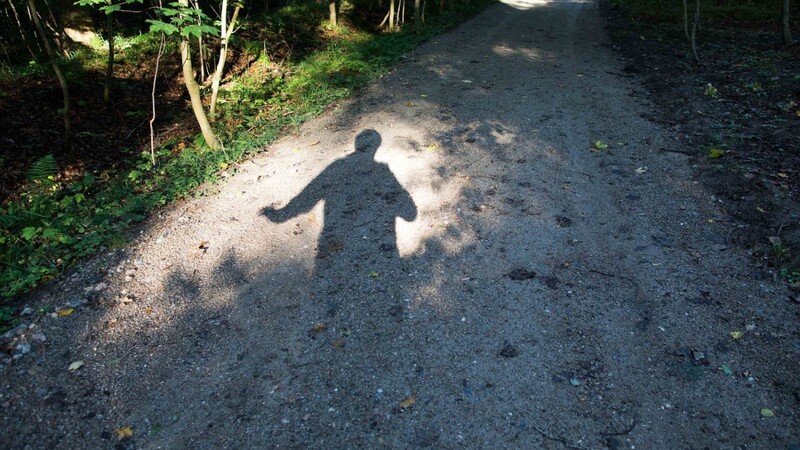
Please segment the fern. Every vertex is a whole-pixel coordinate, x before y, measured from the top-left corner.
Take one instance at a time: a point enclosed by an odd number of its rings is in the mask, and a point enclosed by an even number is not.
[[[43,181],[58,174],[58,166],[52,154],[49,154],[41,158],[31,165],[26,174],[26,177],[31,181]]]

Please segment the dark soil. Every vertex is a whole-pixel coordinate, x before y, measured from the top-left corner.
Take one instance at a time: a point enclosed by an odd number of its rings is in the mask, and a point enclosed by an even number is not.
[[[103,101],[104,74],[99,72],[86,72],[68,79],[72,106],[73,149],[71,153],[63,149],[63,121],[60,111],[63,106],[62,93],[56,80],[51,75],[0,81],[1,92],[0,113],[4,119],[0,125],[0,157],[4,160],[0,177],[0,199],[13,195],[19,187],[30,164],[49,153],[55,156],[62,170],[61,176],[69,177],[89,171],[97,172],[115,167],[141,152],[149,142],[149,127],[154,60],[137,68],[123,63],[116,67],[110,102],[106,106]],[[165,141],[165,135],[187,134],[192,129],[182,101],[185,94],[180,83],[179,66],[166,58],[162,60],[156,93],[157,118],[156,123],[157,143]]]
[[[637,22],[605,1],[602,6],[615,47],[628,59],[623,71],[641,80],[649,91],[651,100],[659,106],[656,120],[677,130],[684,138],[679,148],[662,148],[666,152],[689,152],[697,169],[696,180],[713,192],[719,205],[739,222],[732,240],[748,249],[776,274],[800,270],[800,208],[798,204],[800,183],[800,46],[782,46],[777,23],[703,22],[698,35],[698,52],[702,62],[697,63],[691,58],[681,24],[670,23],[654,24]],[[722,150],[722,157],[711,157],[712,149]]]

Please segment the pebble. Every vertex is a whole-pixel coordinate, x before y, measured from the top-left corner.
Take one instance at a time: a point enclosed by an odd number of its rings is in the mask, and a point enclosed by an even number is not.
[[[25,307],[20,313],[21,316],[25,316],[33,314],[34,310],[33,308],[29,307]]]

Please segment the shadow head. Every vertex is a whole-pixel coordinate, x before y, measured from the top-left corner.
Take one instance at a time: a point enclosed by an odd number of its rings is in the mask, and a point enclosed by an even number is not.
[[[373,129],[364,129],[356,136],[354,144],[356,152],[363,153],[374,157],[375,154],[382,141],[381,136],[378,132]]]

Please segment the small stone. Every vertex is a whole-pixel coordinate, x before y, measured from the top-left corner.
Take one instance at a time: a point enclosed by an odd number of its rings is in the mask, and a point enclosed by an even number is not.
[[[69,302],[69,306],[73,308],[76,308],[83,305],[87,303],[87,301],[84,297],[80,299],[76,299]]]
[[[20,352],[22,355],[26,354],[30,352],[31,348],[30,344],[19,344],[16,346],[16,350]]]
[[[105,290],[108,286],[106,283],[102,282],[100,282],[94,286],[92,290],[95,292],[99,292]]]
[[[21,316],[25,316],[30,315],[34,313],[34,309],[30,307],[25,307],[20,313]]]
[[[35,333],[31,335],[31,339],[35,341],[41,342],[45,342],[46,340],[46,336],[42,333]]]
[[[754,331],[756,327],[756,326],[752,324],[749,324],[745,326],[746,331]]]
[[[519,355],[520,353],[518,349],[512,345],[507,341],[505,341],[503,348],[500,350],[499,355],[506,358],[513,358]]]

